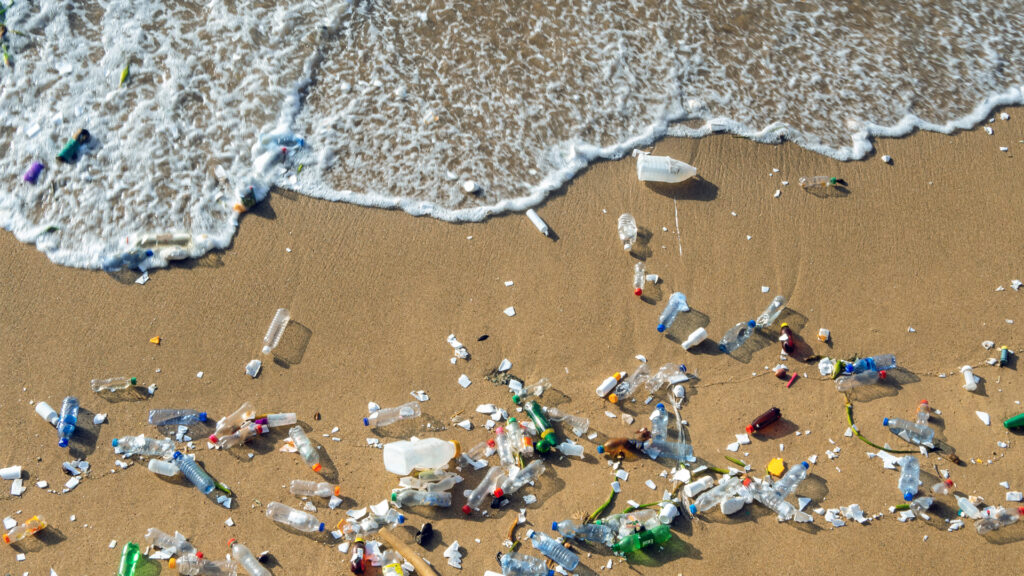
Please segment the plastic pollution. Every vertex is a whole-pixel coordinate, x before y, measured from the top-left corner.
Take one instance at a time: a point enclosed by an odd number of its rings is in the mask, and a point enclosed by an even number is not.
[[[190,409],[160,409],[158,410],[150,410],[148,420],[150,424],[156,426],[189,425],[206,422],[208,418],[206,412],[200,412]]]
[[[694,459],[693,447],[683,439],[677,441],[668,441],[652,442],[646,451],[650,455],[655,458],[660,458],[665,457],[677,462],[692,462]],[[652,448],[658,452],[652,451]]]
[[[297,424],[297,418],[295,413],[273,413],[256,416],[256,420],[260,421],[270,428],[285,426],[291,426]]]
[[[289,490],[292,494],[298,496],[315,496],[325,498],[329,498],[332,496],[340,496],[340,486],[335,485],[325,482],[320,482],[300,480],[296,479],[291,481]]]
[[[564,429],[566,425],[570,427],[576,436],[583,436],[589,430],[589,419],[585,417],[566,413],[555,407],[545,407],[546,413],[550,420],[562,424]]]
[[[737,492],[742,483],[739,477],[732,476],[722,483],[700,494],[693,503],[689,507],[691,515],[700,512],[704,512],[716,506]]]
[[[49,404],[44,401],[36,403],[35,409],[36,413],[53,426],[56,427],[59,421],[59,415]]]
[[[458,483],[464,480],[462,477],[452,473],[444,472],[445,473],[434,475],[424,475],[422,473],[419,477],[411,476],[404,477],[400,479],[400,486],[403,488],[410,488],[430,492],[442,492],[450,490]]]
[[[141,556],[141,553],[138,545],[132,542],[127,542],[123,549],[122,555],[118,571],[117,576],[134,576]]]
[[[262,354],[269,355],[274,348],[278,345],[286,327],[290,320],[290,313],[288,309],[280,308],[276,312],[263,339],[263,343]]]
[[[642,152],[637,154],[637,176],[640,181],[648,181],[670,183],[679,183],[697,175],[697,169],[691,165],[667,156],[654,156]]]
[[[57,426],[57,430],[59,439],[58,444],[61,447],[68,447],[70,437],[75,431],[79,409],[79,404],[78,399],[72,396],[68,396],[63,401]]]
[[[496,486],[503,484],[504,471],[499,467],[491,467],[477,487],[471,491],[467,491],[467,504],[462,507],[462,511],[467,515],[471,514],[471,510],[479,510],[481,504],[486,496],[494,491]],[[502,495],[496,493],[497,498]]]
[[[319,460],[319,453],[300,426],[293,426],[289,431],[289,436],[293,441],[296,448],[300,456],[315,472],[319,472],[322,467]]]
[[[554,571],[548,569],[545,561],[535,557],[516,551],[509,551],[502,555],[500,561],[503,576],[554,576]]]
[[[385,551],[381,559],[381,576],[404,576],[405,574],[403,567],[404,558],[393,550],[390,549]]]
[[[770,486],[767,481],[763,483],[758,495],[759,500],[766,506],[774,510],[778,515],[779,519],[784,521],[793,518],[797,512],[796,508],[785,499],[796,490],[797,486],[807,477],[809,466],[807,462],[802,462],[798,465],[793,467],[775,483]]]
[[[993,513],[986,513],[985,517],[975,523],[978,534],[984,534],[1016,523],[1024,513],[1024,505],[1015,510],[1007,510],[1001,507],[997,508]]]
[[[420,506],[449,507],[452,503],[452,493],[441,491],[433,491],[410,489],[405,489],[391,494],[391,500],[397,507],[410,506]]]
[[[956,499],[959,507],[964,516],[969,518],[976,519],[981,517],[981,512],[976,505],[967,498],[959,495]]]
[[[173,553],[183,555],[195,553],[195,549],[182,534],[176,532],[173,537],[156,528],[149,528],[144,537],[147,543],[151,546],[155,546],[172,552]]]
[[[427,438],[414,441],[404,440],[386,444],[383,449],[383,458],[386,471],[403,476],[408,475],[413,469],[433,469],[441,467],[461,453],[461,448],[457,442],[444,440],[436,438]]]
[[[254,408],[249,402],[245,402],[234,412],[218,420],[214,433],[215,436],[225,436],[235,431],[248,420],[254,419],[256,414]]]
[[[818,368],[821,375],[826,377],[830,377],[835,380],[839,375],[843,373],[843,367],[846,363],[840,360],[824,357],[818,361]]]
[[[977,390],[977,379],[973,372],[973,368],[969,365],[965,365],[960,369],[965,381],[963,388],[969,392],[973,392]]]
[[[762,329],[766,328],[775,322],[775,321],[785,308],[786,301],[785,297],[778,295],[772,301],[762,314],[757,317],[756,322],[756,326]]]
[[[242,565],[242,566],[250,576],[271,576],[271,572],[261,565],[257,557],[253,554],[249,548],[233,539],[229,540],[228,544],[232,559]]]
[[[552,522],[552,530],[556,531],[564,537],[587,541],[608,546],[614,545],[615,534],[614,530],[608,526],[600,524],[576,524],[571,518],[560,522]]]
[[[897,367],[895,356],[891,354],[887,354],[858,359],[852,363],[845,363],[843,369],[847,374],[854,373],[858,373],[870,370],[880,371],[885,370],[891,370]]]
[[[56,159],[65,163],[69,163],[73,161],[77,155],[81,147],[90,140],[90,133],[84,128],[77,131],[73,137],[67,141],[67,142],[57,155]]]
[[[584,447],[580,445],[567,440],[558,444],[556,448],[560,453],[566,456],[582,458],[584,453]]]
[[[574,553],[566,548],[556,540],[550,537],[544,533],[533,530],[529,530],[526,535],[530,540],[534,548],[566,569],[571,571],[575,569],[579,563],[579,557]]]
[[[539,439],[535,444],[535,449],[542,454],[546,453],[559,443],[560,440],[548,421],[541,408],[536,401],[530,401],[524,407],[524,409],[530,417],[537,430]]]
[[[795,349],[795,337],[788,323],[781,323],[780,328],[781,332],[779,340],[780,339],[782,351],[787,354],[792,354]]]
[[[749,434],[756,433],[777,421],[781,418],[781,412],[777,407],[773,407],[753,420],[751,424],[747,426],[745,430]]]
[[[1024,427],[1024,413],[1022,413],[1007,419],[1003,423],[1004,427],[1008,429]]]
[[[23,175],[23,181],[33,184],[36,183],[44,167],[43,163],[38,161],[34,161]]]
[[[619,239],[623,244],[624,250],[630,250],[637,240],[637,234],[638,230],[636,222],[633,216],[629,212],[619,216],[617,227]]]
[[[278,502],[272,502],[267,505],[266,512],[267,517],[275,521],[304,532],[323,532],[325,525],[312,515],[306,512],[294,509]]]
[[[1007,366],[1009,363],[1009,355],[1010,353],[1007,346],[1001,346],[1000,350],[1000,354],[998,362],[998,366],[1003,367]]]
[[[533,454],[532,438],[525,434],[522,426],[515,417],[510,417],[505,432],[511,447],[514,453],[523,454]],[[551,415],[548,408],[544,407],[546,414],[550,417]]]
[[[719,343],[719,350],[724,353],[730,354],[743,345],[750,337],[754,332],[756,325],[755,319],[750,321],[738,323],[725,334]]]
[[[619,382],[616,386],[613,393],[608,396],[608,400],[613,403],[617,403],[621,400],[631,398],[636,391],[640,389],[641,385],[646,385],[650,378],[649,369],[646,363],[643,363],[628,377]]]
[[[546,378],[542,378],[534,384],[523,388],[523,390],[513,395],[512,399],[515,404],[520,404],[528,399],[541,397],[545,391],[551,388],[551,382]]]
[[[660,523],[658,519],[658,512],[653,509],[640,509],[628,513],[616,514],[607,517],[601,520],[597,521],[598,524],[605,525],[612,529],[618,537],[624,537],[646,527],[653,527]],[[709,477],[705,477],[710,484],[714,481]]]
[[[539,478],[544,472],[546,468],[545,463],[541,460],[533,460],[527,466],[523,468],[513,477],[504,479],[500,487],[501,495],[511,495],[515,493],[523,487]]]
[[[172,477],[176,476],[180,471],[177,465],[171,461],[154,459],[150,459],[147,465],[148,469],[153,473],[165,476]]]
[[[365,570],[366,554],[366,548],[365,541],[361,538],[356,538],[353,544],[350,560],[350,570],[355,574],[363,574]]]
[[[13,465],[0,469],[0,479],[7,480],[14,480],[20,478],[22,473],[22,467],[18,465]]]
[[[197,554],[189,554],[174,558],[168,559],[168,566],[172,569],[176,569],[180,575],[187,576],[235,576],[239,574],[242,569],[238,563],[230,559],[214,561],[199,557]]]
[[[5,544],[11,544],[22,540],[29,536],[33,535],[46,528],[47,524],[45,520],[42,516],[36,515],[30,518],[25,522],[13,527],[8,532],[3,535],[3,540]]]
[[[141,434],[137,436],[127,436],[120,438],[116,438],[111,441],[112,446],[119,452],[127,454],[133,454],[152,457],[153,456],[166,458],[172,456],[175,452],[175,443],[168,439],[158,439],[148,438]]]
[[[173,461],[181,471],[184,476],[203,494],[209,494],[215,487],[215,483],[211,476],[196,463],[194,459],[189,458],[185,458],[181,452],[174,452],[173,457]]]
[[[337,527],[346,539],[352,539],[359,535],[367,535],[377,532],[384,526],[396,526],[405,523],[405,517],[394,508],[389,508],[385,515],[381,515],[371,514],[357,521],[353,518],[348,518],[343,520],[338,523]]]
[[[137,384],[137,379],[134,377],[116,377],[104,379],[95,379],[91,380],[90,385],[93,391],[98,393],[103,392],[113,392],[126,389]]]
[[[931,489],[934,494],[939,495],[947,495],[951,493],[954,486],[954,484],[952,480],[948,478],[944,480],[933,485]]]
[[[245,365],[244,370],[246,374],[252,378],[257,378],[259,374],[262,367],[262,361],[258,359],[252,359]]]
[[[656,444],[666,441],[668,432],[669,418],[664,403],[658,403],[654,412],[650,415],[651,425],[651,441]]]
[[[693,331],[682,343],[682,348],[687,351],[705,340],[708,336],[706,329],[703,326]]]
[[[888,376],[885,370],[880,371],[868,370],[863,372],[839,377],[836,382],[836,387],[838,391],[845,392],[860,386],[874,384],[883,380]]]
[[[659,321],[656,329],[660,333],[668,329],[674,322],[677,316],[681,312],[688,312],[690,309],[687,303],[685,294],[678,292],[673,292],[670,296],[666,305],[659,317]]]
[[[917,458],[911,455],[907,455],[900,459],[901,473],[898,482],[898,488],[903,495],[905,501],[911,501],[917,493],[920,485],[920,466]]]
[[[891,432],[912,443],[920,445],[931,446],[934,438],[934,430],[926,423],[919,423],[897,418],[883,418],[883,426],[887,427]]]
[[[291,148],[301,148],[305,146],[305,140],[289,132],[280,130],[276,130],[259,136],[260,147],[265,148],[278,148],[282,147]]]
[[[652,376],[644,383],[649,394],[653,395],[659,391],[663,386],[667,385],[671,386],[689,380],[689,376],[686,375],[686,366],[673,363],[669,363],[664,365]]]
[[[615,374],[607,378],[597,387],[596,392],[599,397],[606,397],[617,385],[625,376],[622,372],[616,372]]]
[[[412,401],[396,407],[388,408],[383,408],[369,415],[369,417],[363,418],[363,426],[383,427],[399,421],[415,418],[421,415],[420,403],[417,401]]]
[[[923,400],[919,403],[916,415],[916,424],[927,424],[930,418],[930,412],[931,414],[930,406],[927,400]]]
[[[838,178],[826,176],[815,176],[811,177],[801,177],[798,181],[800,187],[806,190],[821,187],[825,188],[830,187],[835,187],[838,183]]]
[[[515,459],[512,447],[503,427],[500,426],[495,429],[495,444],[501,465],[505,467],[510,467],[515,465]]]
[[[646,275],[645,266],[643,261],[637,261],[634,267],[634,271],[633,286],[635,295],[640,296],[643,294],[643,290]]]
[[[546,223],[537,213],[533,208],[526,210],[526,214],[528,218],[541,233],[550,238],[551,232],[550,227]]]
[[[636,458],[643,454],[643,442],[632,438],[614,438],[597,447],[598,454],[605,454],[610,458],[616,459],[625,458],[631,459]]]
[[[671,531],[667,525],[658,524],[652,528],[640,531],[620,539],[612,548],[615,553],[619,555],[626,555],[640,550],[652,545],[665,543],[671,539]]]
[[[245,423],[237,430],[231,434],[221,437],[214,435],[209,436],[210,441],[223,449],[228,449],[240,445],[257,436],[269,433],[269,427],[264,424],[250,421]]]

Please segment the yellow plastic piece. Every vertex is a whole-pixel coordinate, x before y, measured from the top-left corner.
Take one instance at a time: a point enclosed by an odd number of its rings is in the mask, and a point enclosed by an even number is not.
[[[155,336],[149,340],[149,342],[154,344],[159,345],[161,340],[160,336]]]
[[[778,477],[782,476],[786,470],[786,466],[782,458],[775,458],[770,461],[766,467],[766,471],[773,476]]]

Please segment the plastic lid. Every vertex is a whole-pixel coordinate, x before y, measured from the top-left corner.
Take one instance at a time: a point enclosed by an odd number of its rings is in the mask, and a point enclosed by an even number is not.
[[[470,515],[472,512],[472,510],[468,504],[467,504],[462,507],[462,512],[466,515]]]
[[[752,425],[747,425],[745,429],[745,430],[747,434],[751,434],[755,431],[754,430]]]
[[[506,432],[505,431],[504,427],[500,426],[499,426],[495,429],[495,433],[498,434],[503,434]]]
[[[514,394],[512,397],[513,402],[516,404],[520,403],[521,399],[521,398],[518,394]]]
[[[323,532],[325,529],[325,524],[321,522],[318,529],[319,532]]]
[[[656,409],[658,409],[660,411],[664,411],[665,409],[665,407],[663,403],[659,403],[657,404],[656,405]]]
[[[922,399],[919,403],[919,405],[923,404],[928,405],[929,403],[927,399]]]
[[[488,446],[493,448],[495,446],[495,442],[493,438],[487,440],[486,443]]]
[[[557,531],[558,527],[558,525],[557,521],[553,521],[551,527],[552,530]]]
[[[642,291],[643,292],[641,288],[637,288],[634,290],[634,294],[638,296],[642,295]]]
[[[888,426],[889,422],[889,420],[886,416],[886,418],[883,418],[883,426]]]
[[[59,447],[67,447],[69,443],[68,439],[66,438],[61,438],[58,443]]]
[[[232,544],[237,541],[235,538],[230,538],[228,542],[228,547],[231,547]]]
[[[531,529],[529,529],[526,534],[527,539],[528,538],[533,538],[531,537],[535,534],[535,530]]]
[[[788,327],[788,323],[783,322],[783,323],[780,324],[780,328],[784,328]]]
[[[617,394],[613,393],[612,393],[607,397],[610,402],[614,404],[618,402],[618,398]]]
[[[111,443],[113,447],[117,447],[118,445],[119,439],[117,438],[113,438],[115,439],[112,439]]]
[[[493,494],[495,498],[501,498],[504,494],[504,492],[502,488],[499,487],[495,489]]]
[[[695,505],[694,504],[690,504],[689,508],[691,515],[695,515],[697,511],[697,509]]]
[[[368,418],[365,417],[362,419],[364,426],[368,426],[369,425],[369,421]]]
[[[518,422],[517,418],[513,416],[508,418],[508,422],[509,424]]]
[[[808,462],[804,461],[800,463],[804,468],[805,469],[809,469],[809,465]]]
[[[208,420],[208,416],[206,412],[200,412],[198,416],[199,421],[201,422],[205,422]]]
[[[131,377],[130,379],[130,383],[133,385],[137,384],[137,378],[135,377]]]
[[[664,324],[658,324],[657,329],[657,330],[659,333],[664,332],[666,327],[665,326]]]
[[[454,445],[455,449],[455,453],[453,457],[457,458],[462,454],[462,450],[461,445],[458,441],[453,440],[449,441]]]
[[[322,468],[321,464],[319,463],[317,463],[312,466],[312,470],[316,472],[319,472]]]
[[[687,371],[687,368],[685,364],[680,364],[679,366],[679,370],[684,373],[688,372]]]
[[[547,573],[547,576],[554,576],[555,573],[554,570],[550,570],[550,568]]]
[[[333,494],[340,497],[340,486],[335,486],[333,490]]]
[[[605,451],[605,449],[603,445],[599,445],[597,448],[598,455],[599,454],[603,454]]]
[[[903,494],[905,502],[906,501],[912,501],[915,494],[911,492],[907,492]]]
[[[947,478],[942,482],[948,486],[953,486],[954,482],[953,483],[952,479]]]
[[[168,560],[168,564],[169,568],[174,569],[177,563],[177,559],[173,557]],[[7,539],[6,534],[5,536],[5,542]]]
[[[404,524],[404,523],[406,519],[404,515],[399,514],[397,520],[399,524]]]
[[[883,370],[882,370],[880,371],[879,372],[879,379],[885,379],[887,376],[887,371]]]
[[[748,327],[755,327],[756,325],[756,321],[754,320],[749,320],[747,323]]]
[[[392,493],[391,496],[391,500],[392,502],[396,502],[397,500],[397,493]]]
[[[219,443],[219,439],[215,434],[211,434],[209,437],[209,439],[212,443],[217,444]]]

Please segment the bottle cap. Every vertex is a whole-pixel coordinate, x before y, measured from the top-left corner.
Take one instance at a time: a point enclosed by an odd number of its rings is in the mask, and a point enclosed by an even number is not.
[[[532,537],[535,533],[536,532],[532,529],[531,529],[527,531],[526,536],[528,538],[532,538]]]
[[[173,557],[168,560],[168,564],[169,568],[174,569],[177,563],[177,559]],[[7,537],[5,534],[5,542],[7,541]]]
[[[325,529],[325,524],[321,522],[319,525],[318,531],[322,533]]]
[[[397,500],[397,494],[396,492],[391,494],[391,500],[392,502],[396,502]]]
[[[117,447],[118,445],[119,439],[117,438],[113,438],[115,439],[112,439],[111,443],[113,447]]]
[[[642,291],[643,292],[641,288],[637,288],[634,290],[634,294],[638,296],[642,295]]]
[[[684,373],[688,372],[687,371],[687,368],[685,364],[680,364],[679,366],[679,370]]]
[[[660,333],[664,332],[666,328],[664,324],[660,324],[660,322],[657,326],[657,331]]]
[[[558,527],[558,525],[557,521],[552,521],[551,529],[554,531],[557,531]]]
[[[663,411],[665,410],[665,406],[663,403],[659,403],[657,404],[656,405],[656,409],[658,409],[659,411]]]
[[[904,492],[904,500],[909,502],[913,500],[914,493],[910,492],[906,492],[905,494]]]
[[[200,551],[197,551],[196,553],[196,557],[201,559],[204,558],[204,554]]]
[[[788,323],[783,322],[783,323],[780,324],[780,328],[784,328],[788,327]]]
[[[605,449],[603,445],[599,445],[597,448],[598,455],[599,454],[603,454],[605,451]]]
[[[369,426],[369,419],[365,417],[362,419],[364,426]]]
[[[218,444],[219,443],[219,439],[215,434],[211,434],[209,437],[210,442],[214,444]]]
[[[230,538],[228,542],[228,546],[229,548],[233,545],[232,544],[236,542],[236,539],[234,538]]]
[[[495,429],[495,433],[498,434],[504,434],[505,432],[504,427],[500,426],[499,426]]]
[[[519,404],[521,400],[520,396],[518,394],[514,394],[512,397],[512,399],[515,404]]]
[[[198,420],[201,422],[205,422],[208,420],[208,416],[206,412],[200,412],[198,415]]]
[[[942,482],[948,486],[953,486],[954,483],[953,483],[952,479],[947,478]]]
[[[495,498],[501,498],[504,494],[503,489],[499,487],[495,489],[493,494]]]
[[[454,445],[455,449],[455,453],[453,457],[454,458],[458,458],[462,454],[462,450],[461,445],[458,441],[453,440],[449,441]]]
[[[919,405],[924,404],[924,405],[928,405],[930,403],[926,400],[928,399],[922,399],[919,403]]]
[[[756,321],[754,320],[750,320],[747,322],[747,326],[752,328],[756,326]]]
[[[509,424],[516,423],[518,422],[517,418],[513,416],[508,418],[508,422]]]
[[[883,370],[879,371],[879,378],[880,380],[884,380],[887,376],[887,371]]]
[[[493,438],[492,439],[488,439],[486,443],[488,446],[492,448],[495,447],[495,442]]]
[[[69,442],[67,438],[61,438],[58,443],[59,447],[68,447]]]
[[[611,403],[615,404],[618,402],[618,398],[617,394],[613,393],[611,393],[608,397],[608,399]]]
[[[333,493],[336,496],[340,497],[340,486],[334,486]]]
[[[404,515],[399,514],[399,515],[397,518],[398,525],[399,524],[404,524],[404,523],[406,519]]]
[[[883,418],[883,426],[888,426],[889,424],[889,420],[886,416],[886,418]]]
[[[470,515],[472,512],[472,510],[468,504],[462,507],[462,510],[465,515]]]
[[[317,463],[312,466],[312,470],[315,472],[319,472],[322,468],[321,464],[319,463]]]
[[[754,430],[752,425],[747,425],[745,429],[745,430],[747,434],[751,434],[755,431]]]
[[[694,504],[690,504],[689,508],[691,515],[695,515],[697,511],[697,509],[695,505]]]
[[[800,463],[804,468],[805,470],[810,468],[808,462],[804,461]]]

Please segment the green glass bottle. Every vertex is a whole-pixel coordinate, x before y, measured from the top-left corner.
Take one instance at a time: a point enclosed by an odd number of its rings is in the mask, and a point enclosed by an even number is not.
[[[139,546],[132,542],[127,542],[123,550],[118,576],[134,576],[141,557]]]
[[[524,408],[537,428],[540,439],[535,443],[535,448],[538,452],[543,454],[548,452],[559,443],[559,439],[544,414],[541,408],[536,401],[529,401]]]
[[[1004,427],[1008,429],[1024,427],[1024,413],[1012,417],[1008,419],[1003,422]]]
[[[635,533],[621,539],[612,546],[614,552],[619,555],[626,555],[640,550],[654,544],[662,544],[671,539],[672,535],[671,531],[667,525],[659,525],[654,528]]]

